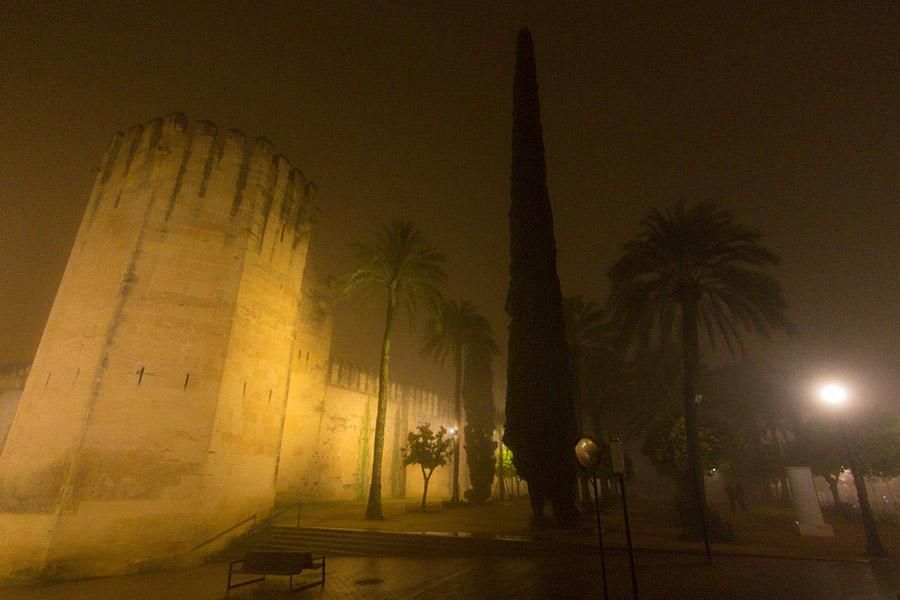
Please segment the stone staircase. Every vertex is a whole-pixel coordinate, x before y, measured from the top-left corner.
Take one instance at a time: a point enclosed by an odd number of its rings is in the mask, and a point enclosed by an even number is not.
[[[522,536],[501,536],[460,533],[439,533],[435,532],[419,533],[348,529],[269,526],[249,537],[240,540],[225,549],[219,556],[225,559],[241,558],[248,549],[293,551],[306,551],[329,555],[362,556],[454,556],[489,555],[519,556],[549,554],[556,555],[572,553],[583,554],[593,554],[598,551],[595,544],[572,540],[560,535],[541,536],[540,540]]]

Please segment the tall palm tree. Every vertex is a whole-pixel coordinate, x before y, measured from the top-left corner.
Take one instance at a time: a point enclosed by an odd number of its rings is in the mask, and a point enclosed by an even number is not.
[[[438,306],[446,276],[442,267],[444,256],[430,245],[414,225],[404,221],[396,221],[380,228],[373,243],[354,245],[354,268],[337,281],[338,293],[348,295],[357,291],[375,295],[385,292],[387,297],[384,334],[382,340],[378,387],[378,398],[371,481],[365,519],[384,519],[381,506],[382,465],[389,384],[391,344],[393,326],[397,313],[403,309],[412,320],[419,303],[424,302],[432,306]]]
[[[699,445],[697,387],[700,329],[704,330],[712,346],[721,337],[732,353],[738,348],[743,352],[741,331],[749,331],[767,338],[774,329],[790,330],[785,314],[787,306],[779,283],[762,269],[777,265],[781,259],[760,244],[761,232],[734,223],[729,213],[707,202],[688,207],[681,203],[666,213],[653,209],[641,222],[644,228],[637,237],[624,245],[624,254],[608,272],[612,285],[609,302],[612,318],[621,333],[646,348],[655,341],[664,347],[676,329],[680,329],[683,377],[682,396],[687,442],[686,492],[694,498],[700,524],[705,534],[704,508],[705,496]]]
[[[443,365],[449,355],[452,355],[455,375],[454,396],[455,419],[458,432],[457,448],[454,457],[451,502],[459,503],[459,451],[463,429],[461,412],[464,354],[472,344],[485,344],[487,339],[493,344],[493,336],[490,324],[485,317],[478,313],[474,305],[467,300],[455,301],[446,299],[430,320],[426,329],[424,342],[421,352],[423,356],[433,356]]]

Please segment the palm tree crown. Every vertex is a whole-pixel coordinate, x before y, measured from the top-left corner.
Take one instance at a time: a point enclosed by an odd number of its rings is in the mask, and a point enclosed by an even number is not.
[[[662,213],[654,208],[641,222],[645,228],[637,238],[626,243],[624,256],[615,263],[608,273],[612,283],[609,308],[619,331],[627,338],[637,338],[645,348],[655,336],[663,347],[678,323],[678,313],[686,304],[696,306],[699,323],[713,346],[717,337],[721,337],[733,353],[736,345],[743,350],[738,326],[767,338],[774,328],[790,329],[785,314],[786,304],[781,287],[773,277],[759,269],[779,264],[781,259],[759,244],[762,233],[734,223],[729,213],[707,202],[688,207],[681,203],[670,212]]]
[[[589,350],[600,347],[603,343],[605,313],[595,300],[586,300],[582,295],[564,297],[562,306],[565,323],[566,339],[573,362],[576,360],[576,356],[582,356]]]
[[[467,300],[455,301],[446,299],[428,322],[421,353],[425,356],[432,356],[443,364],[449,354],[454,354],[460,350],[474,346],[487,346],[491,352],[496,352],[496,344],[490,324],[484,316],[478,313],[477,308]]]
[[[432,305],[438,305],[446,278],[442,265],[445,259],[443,255],[429,244],[419,230],[411,223],[404,221],[395,221],[379,229],[374,243],[353,243],[354,257],[354,268],[338,281],[338,292],[345,296],[358,291],[371,296],[386,289],[395,307],[403,308],[410,317],[414,316],[418,303],[424,301]]]

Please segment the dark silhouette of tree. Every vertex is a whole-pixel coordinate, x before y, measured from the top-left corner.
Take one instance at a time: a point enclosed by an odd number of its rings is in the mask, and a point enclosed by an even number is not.
[[[484,502],[490,497],[494,471],[494,452],[497,445],[493,440],[495,409],[493,398],[493,379],[492,360],[498,349],[490,326],[474,331],[467,342],[462,393],[466,416],[465,438],[466,442],[467,460],[472,488],[466,495],[470,501],[478,503]]]
[[[703,519],[705,497],[698,431],[697,379],[700,366],[699,337],[702,328],[712,345],[719,336],[733,353],[736,347],[743,351],[742,330],[768,337],[773,329],[789,329],[785,315],[786,305],[780,285],[773,277],[761,269],[779,264],[780,259],[760,244],[762,233],[734,223],[729,213],[706,202],[688,207],[681,203],[666,214],[653,209],[642,221],[643,229],[637,238],[625,243],[624,254],[608,271],[612,286],[608,308],[619,332],[646,348],[655,342],[664,347],[675,331],[679,329],[683,368],[682,400],[685,422],[687,453],[686,494],[693,496],[701,529],[705,530]]]
[[[600,306],[594,300],[585,300],[581,295],[563,298],[563,313],[565,324],[566,341],[569,352],[570,368],[573,378],[573,391],[581,432],[586,433],[588,429],[585,424],[586,417],[590,417],[592,424],[591,429],[596,432],[599,428],[599,406],[597,402],[590,402],[586,396],[587,388],[586,364],[590,353],[601,348],[605,342],[604,335],[605,331],[604,324],[605,316]]]
[[[556,252],[552,214],[546,182],[546,172],[533,44],[530,32],[525,28],[518,34],[516,68],[514,83],[510,223],[510,282],[505,309],[511,320],[509,328],[505,442],[512,451],[517,471],[528,482],[533,523],[539,526],[544,520],[543,506],[546,499],[551,501],[555,518],[562,522],[573,521],[578,515],[574,502],[575,467],[573,450],[577,439],[577,428],[559,281],[556,269]]]
[[[385,325],[382,342],[378,386],[378,401],[374,441],[372,475],[365,518],[372,520],[384,518],[381,506],[382,465],[389,384],[391,345],[393,327],[398,311],[403,310],[412,319],[419,304],[423,302],[432,307],[438,307],[446,277],[441,265],[444,261],[443,255],[429,244],[412,223],[397,221],[381,228],[372,243],[354,245],[354,268],[336,282],[340,295],[348,295],[357,291],[371,295],[383,293],[387,295]]]
[[[426,329],[424,343],[421,353],[426,356],[433,356],[443,364],[447,357],[452,354],[454,369],[454,415],[461,436],[463,432],[462,413],[462,389],[464,377],[464,357],[474,341],[483,340],[492,336],[490,325],[486,318],[479,314],[473,304],[467,300],[455,301],[449,300],[443,302],[438,310],[430,320]],[[459,458],[454,456],[451,502],[456,503],[460,502],[459,489]]]
[[[429,422],[418,426],[418,432],[409,432],[406,446],[400,450],[404,465],[419,465],[423,476],[423,492],[421,504],[421,510],[425,510],[429,483],[435,469],[446,464],[451,452],[452,440],[446,437],[447,433],[445,427],[440,427],[436,433],[431,430]]]
[[[741,361],[701,374],[700,379],[704,394],[704,405],[709,407],[703,412],[701,423],[711,418],[726,421],[734,433],[743,440],[744,445],[740,456],[731,457],[732,473],[738,480],[748,483],[763,497],[767,496],[772,481],[782,481],[782,489],[786,488],[784,467],[790,463],[787,458],[796,444],[798,415],[802,412],[793,398],[788,373],[763,363]]]

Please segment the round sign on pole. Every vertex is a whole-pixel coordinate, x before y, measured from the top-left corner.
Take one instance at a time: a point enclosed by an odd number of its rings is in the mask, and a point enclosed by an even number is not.
[[[592,471],[599,463],[601,459],[601,452],[600,448],[593,439],[585,437],[579,440],[575,448],[576,458],[580,465],[587,470]]]

